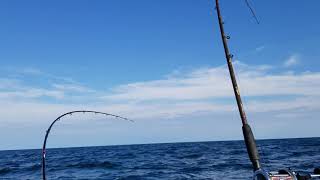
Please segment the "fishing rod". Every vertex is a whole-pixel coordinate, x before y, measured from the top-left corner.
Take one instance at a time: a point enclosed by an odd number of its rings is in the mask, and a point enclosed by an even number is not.
[[[223,23],[219,6],[219,2],[220,1],[216,0],[216,7],[218,18],[220,30],[221,35],[224,48],[225,55],[227,62],[230,75],[234,92],[236,99],[237,104],[241,119],[242,123],[242,128],[248,154],[253,166],[254,170],[257,170],[261,168],[260,162],[259,159],[259,153],[258,153],[256,145],[254,136],[250,127],[247,121],[246,115],[243,106],[241,98],[240,93],[235,76],[235,75],[232,63],[232,54],[230,54],[228,46],[227,41],[230,37],[225,35]]]
[[[43,144],[42,151],[42,176],[43,180],[46,180],[46,145],[48,136],[53,126],[57,121],[61,120],[61,118],[67,115],[71,115],[77,113],[86,113],[99,114],[103,115],[110,116],[121,119],[128,121],[134,122],[134,121],[127,118],[112,114],[103,112],[96,111],[84,110],[79,110],[77,111],[72,111],[65,113],[61,115],[52,122],[46,132]]]
[[[243,106],[238,85],[236,79],[232,62],[232,55],[229,50],[227,40],[231,38],[225,35],[224,28],[224,23],[222,18],[220,9],[219,4],[219,0],[215,0],[216,4],[216,9],[222,41],[224,49],[225,56],[227,61],[228,68],[232,84],[234,93],[236,100],[241,120],[242,124],[242,128],[243,134],[244,139],[248,155],[253,167],[254,175],[253,179],[258,180],[305,180],[317,178],[320,178],[320,169],[318,168],[315,169],[313,174],[310,173],[304,174],[297,172],[291,171],[290,169],[284,170],[280,170],[276,172],[268,172],[263,170],[261,166],[259,155],[257,148],[255,139],[250,126],[248,123],[246,115]],[[255,18],[257,22],[259,22],[253,10],[250,6],[247,0],[246,3],[249,7]]]

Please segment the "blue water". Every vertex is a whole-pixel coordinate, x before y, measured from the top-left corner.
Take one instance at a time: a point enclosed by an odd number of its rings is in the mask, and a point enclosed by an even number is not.
[[[243,141],[227,141],[223,142],[207,142],[185,143],[152,144],[142,145],[114,146],[94,147],[72,148],[47,149],[47,175],[48,179],[151,179],[149,180],[159,179],[251,179],[252,172]],[[320,138],[305,138],[301,139],[266,140],[258,141],[259,150],[264,168],[271,170],[291,167],[293,169],[297,169],[310,172],[316,167],[320,167]],[[12,151],[0,151],[0,179],[41,179],[41,150],[14,150]]]

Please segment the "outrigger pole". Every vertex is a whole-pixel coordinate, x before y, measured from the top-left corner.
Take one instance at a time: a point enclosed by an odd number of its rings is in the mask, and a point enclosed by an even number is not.
[[[241,117],[243,134],[248,154],[253,166],[253,170],[255,171],[261,169],[261,167],[259,159],[259,154],[257,150],[255,139],[251,129],[247,121],[246,115],[243,106],[241,98],[234,71],[232,63],[232,59],[233,55],[231,54],[230,54],[228,46],[227,41],[230,37],[225,35],[222,17],[221,16],[219,5],[219,0],[216,0],[216,9],[218,17],[219,24],[221,36],[224,48],[225,55],[227,62],[230,75],[234,92],[239,112]]]

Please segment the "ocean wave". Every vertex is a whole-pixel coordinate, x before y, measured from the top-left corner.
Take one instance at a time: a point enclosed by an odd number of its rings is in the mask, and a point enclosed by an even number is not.
[[[179,157],[179,158],[188,159],[197,159],[202,157],[204,155],[200,153],[194,153],[192,154],[188,154],[180,156]]]
[[[72,148],[50,149],[47,161],[47,170],[48,178],[53,180],[62,179],[148,179],[152,180],[157,179],[252,179],[252,166],[244,147],[239,147],[239,141],[231,141],[226,143],[216,142],[207,142],[200,146],[199,143],[181,143],[126,146]],[[267,169],[273,170],[287,167],[291,167],[296,170],[312,172],[314,167],[318,167],[320,147],[319,139],[309,139],[287,140],[279,140],[257,141],[257,143],[263,145],[260,151],[262,165]],[[21,150],[19,151],[0,151],[0,179],[38,179],[41,175],[41,160],[39,150]],[[296,148],[291,148],[293,143]],[[314,142],[317,146],[311,146]]]
[[[11,172],[12,170],[12,168],[4,167],[6,168],[0,168],[0,175],[3,175]]]
[[[37,171],[41,169],[41,164],[39,163],[35,164],[34,164],[30,166],[26,167],[26,169],[24,170],[31,171]]]
[[[93,168],[97,168],[110,169],[120,166],[119,164],[113,163],[109,161],[105,161],[101,162],[82,162],[66,165],[66,167],[71,168],[84,168],[88,169]]]

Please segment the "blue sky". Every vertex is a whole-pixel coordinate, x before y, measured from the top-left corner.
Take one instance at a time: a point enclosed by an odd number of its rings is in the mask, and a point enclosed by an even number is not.
[[[215,13],[212,1],[203,0],[167,1],[74,1],[0,1],[0,108],[0,134],[2,138],[0,145],[0,149],[40,148],[45,131],[50,122],[59,115],[69,110],[84,109],[97,110],[122,115],[134,119],[135,123],[126,123],[89,115],[69,117],[59,125],[49,141],[48,147],[120,144],[242,139],[240,122],[227,71]],[[220,2],[225,21],[226,32],[231,36],[229,43],[233,54],[240,87],[249,119],[258,138],[273,138],[318,136],[320,99],[320,77],[318,44],[320,39],[319,10],[320,2],[315,0],[303,2],[287,0],[279,1],[252,1],[261,24],[256,24],[244,1],[229,1]]]

